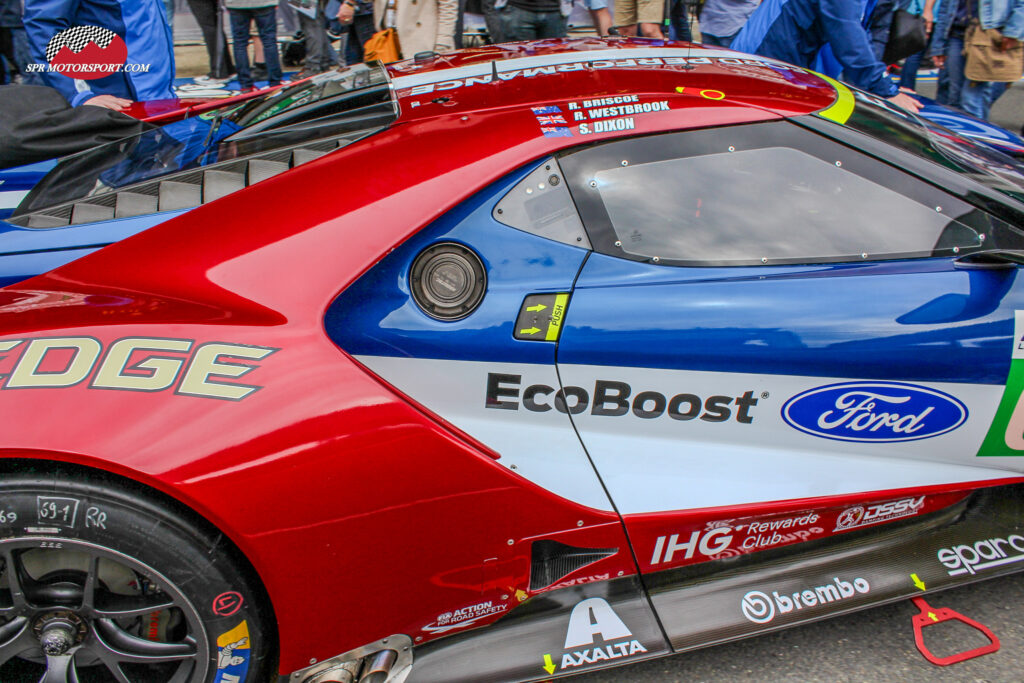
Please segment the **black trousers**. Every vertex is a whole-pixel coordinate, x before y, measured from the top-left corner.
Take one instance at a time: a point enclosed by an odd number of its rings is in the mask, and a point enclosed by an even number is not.
[[[236,71],[228,49],[228,43],[222,25],[219,33],[217,24],[218,0],[188,0],[188,4],[202,31],[208,54],[210,65],[210,74],[215,78],[225,78]]]

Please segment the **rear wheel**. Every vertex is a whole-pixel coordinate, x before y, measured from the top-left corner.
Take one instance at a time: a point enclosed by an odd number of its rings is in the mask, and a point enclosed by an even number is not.
[[[108,483],[72,481],[67,475],[43,476],[5,475],[0,483],[0,681],[52,683],[223,683],[259,680],[271,639],[258,593],[250,585],[231,550],[169,506],[155,502],[145,495],[131,494]]]

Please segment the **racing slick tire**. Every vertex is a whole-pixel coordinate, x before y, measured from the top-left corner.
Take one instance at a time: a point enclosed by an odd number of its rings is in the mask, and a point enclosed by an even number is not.
[[[17,472],[0,476],[0,681],[61,683],[107,681],[122,683],[244,683],[262,680],[276,637],[261,593],[247,577],[236,551],[221,535],[202,528],[173,504],[161,503],[146,490],[99,478],[85,478],[77,470],[52,473]]]

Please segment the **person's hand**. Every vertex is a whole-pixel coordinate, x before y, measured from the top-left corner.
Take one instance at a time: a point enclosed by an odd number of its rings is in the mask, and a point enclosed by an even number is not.
[[[921,109],[922,104],[908,93],[913,91],[906,91],[904,92],[900,92],[896,95],[887,99],[892,103],[911,113],[916,113]]]
[[[1003,36],[1000,44],[999,51],[1004,52],[1017,47],[1021,45],[1021,41],[1011,37]]]
[[[336,18],[343,24],[348,24],[352,22],[354,18],[355,8],[354,4],[347,2],[343,2],[341,5]]]
[[[934,14],[931,8],[927,8],[922,12],[921,16],[925,23],[926,33],[929,34],[932,32],[934,24]]]
[[[115,111],[120,111],[132,104],[131,100],[124,99],[113,95],[105,94],[91,98],[82,104],[111,109]]]
[[[933,64],[934,62],[935,67],[940,69],[944,67],[946,59],[945,55],[936,55],[932,57]]]

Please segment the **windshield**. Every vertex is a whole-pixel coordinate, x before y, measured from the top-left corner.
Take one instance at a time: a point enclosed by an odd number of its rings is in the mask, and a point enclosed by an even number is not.
[[[1020,162],[989,147],[962,137],[935,123],[906,111],[870,94],[851,89],[855,102],[852,113],[844,125],[857,131],[896,146],[917,156],[925,158],[966,176],[1019,201],[1024,201],[1024,167]]]
[[[256,155],[329,137],[371,131],[390,124],[396,117],[396,108],[391,94],[385,68],[378,62],[318,74],[313,78],[241,103],[230,104],[62,159],[34,188],[14,212],[16,216],[87,197],[94,198],[144,181],[211,164]]]

